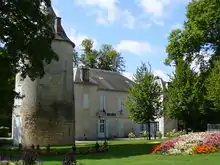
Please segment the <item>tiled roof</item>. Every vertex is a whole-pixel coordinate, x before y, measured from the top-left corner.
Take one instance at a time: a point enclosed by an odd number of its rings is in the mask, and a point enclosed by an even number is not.
[[[75,46],[75,45],[68,37],[65,32],[64,28],[62,27],[62,23],[59,28],[59,33],[56,33],[55,35],[55,39],[59,40],[63,40],[68,42],[72,44],[74,48]],[[54,29],[55,19],[58,18],[53,9],[52,7],[50,10],[53,17],[53,27]]]
[[[132,83],[133,82],[121,74],[120,73],[108,71],[95,69],[89,69],[89,71],[90,79],[89,84],[94,85],[98,85],[98,88],[101,90],[107,90],[116,91],[127,92],[128,90],[128,88]],[[73,74],[74,79],[74,83],[82,84],[83,82],[81,78],[81,68],[74,68],[74,76]]]

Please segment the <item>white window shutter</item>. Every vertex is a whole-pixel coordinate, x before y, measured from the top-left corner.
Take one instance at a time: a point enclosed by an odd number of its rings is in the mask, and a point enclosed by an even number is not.
[[[123,100],[121,100],[121,111],[125,110],[124,109],[123,106],[124,108],[123,104]]]
[[[103,96],[103,109],[107,110],[106,109],[106,98],[107,97]]]
[[[101,94],[100,99],[100,110],[103,110],[103,96]]]
[[[119,96],[118,101],[118,110],[121,111],[121,98]]]
[[[83,99],[83,107],[84,109],[88,109],[89,107],[89,99],[88,94],[84,94]]]

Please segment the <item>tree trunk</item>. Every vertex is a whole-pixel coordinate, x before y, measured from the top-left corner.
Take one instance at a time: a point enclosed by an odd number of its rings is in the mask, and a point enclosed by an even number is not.
[[[151,133],[150,126],[150,122],[148,120],[147,124],[148,132],[148,139],[151,140]]]
[[[188,125],[187,120],[184,125],[185,125],[185,130],[187,135],[189,133],[188,129]]]
[[[157,126],[156,124],[158,123],[154,122],[154,139],[158,138],[157,137],[157,128],[156,130]]]

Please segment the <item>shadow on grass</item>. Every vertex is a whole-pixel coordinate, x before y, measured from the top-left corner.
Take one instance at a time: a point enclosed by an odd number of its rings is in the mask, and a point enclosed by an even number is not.
[[[140,155],[144,155],[149,154],[151,149],[155,144],[119,144],[117,145],[110,145],[110,148],[108,152],[104,153],[94,153],[82,155],[77,155],[77,160],[88,159],[112,159],[123,158]],[[45,161],[61,161],[63,157],[62,156],[58,156],[48,157],[45,156],[40,158],[44,160]],[[83,148],[85,147],[80,147]]]
[[[87,159],[111,159],[124,158],[133,156],[144,155],[149,154],[151,149],[156,143],[143,143],[139,144],[129,143],[127,144],[115,144],[109,145],[109,151],[104,153],[97,153],[81,154],[77,154],[76,158],[80,161],[80,160]],[[65,155],[56,155],[58,156],[52,155],[54,156],[40,156],[39,159],[48,162],[61,162],[64,156]],[[3,154],[9,157],[14,158],[19,158],[18,153],[19,152],[15,151],[0,150],[0,156],[3,156]],[[52,150],[55,149],[59,152],[68,151],[72,150],[71,149],[71,147],[66,146],[66,147],[52,148]],[[79,145],[80,150],[87,150],[89,146],[95,145],[93,144],[86,145],[80,146]]]

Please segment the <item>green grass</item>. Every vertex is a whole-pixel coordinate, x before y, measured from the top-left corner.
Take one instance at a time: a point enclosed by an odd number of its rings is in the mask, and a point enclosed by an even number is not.
[[[127,141],[109,141],[110,148],[109,152],[105,153],[85,155],[77,155],[77,160],[84,165],[141,165],[204,165],[208,164],[213,165],[219,165],[220,159],[220,153],[211,154],[207,155],[197,155],[175,156],[166,156],[149,154],[151,147],[159,141],[150,140],[152,141],[142,140],[131,140]],[[46,156],[39,159],[43,160],[45,165],[60,165],[61,159],[62,161],[62,156],[54,156],[52,157]],[[68,150],[72,147],[54,147],[54,149],[61,150]],[[92,144],[83,144],[76,146],[82,148],[90,146]]]

